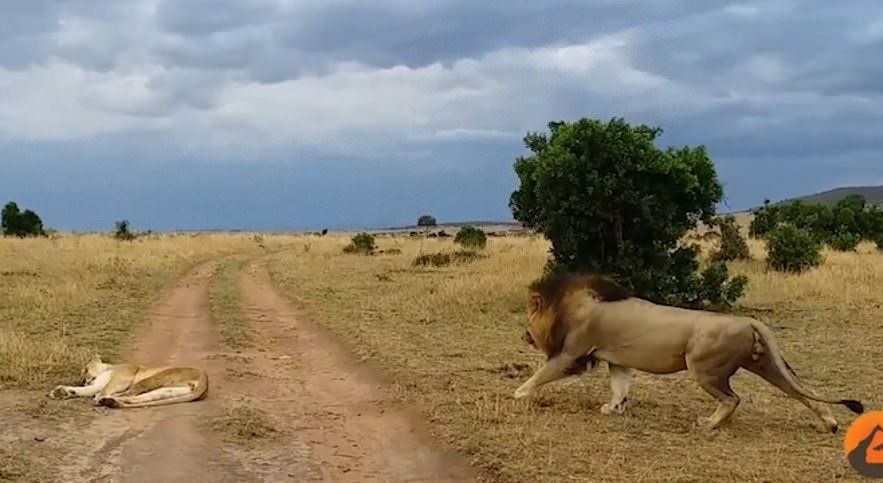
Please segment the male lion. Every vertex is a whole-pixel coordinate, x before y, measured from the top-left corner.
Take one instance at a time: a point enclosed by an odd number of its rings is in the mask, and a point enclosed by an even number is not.
[[[825,428],[836,434],[838,425],[828,406],[819,406],[809,400],[843,405],[859,415],[865,410],[860,401],[824,398],[805,387],[782,356],[772,333],[762,322],[751,318],[661,305],[633,296],[622,286],[604,276],[580,274],[558,274],[536,281],[529,287],[528,322],[525,340],[546,354],[548,360],[513,394],[516,399],[530,396],[536,388],[569,375],[575,375],[594,367],[600,359],[608,363],[612,396],[611,401],[600,408],[603,414],[622,413],[626,406],[632,368],[654,374],[669,374],[686,370],[695,378],[701,388],[718,400],[718,406],[711,416],[698,418],[700,425],[708,429],[718,428],[734,411],[741,400],[730,387],[729,379],[741,367],[759,376],[806,406],[821,419]]]
[[[95,355],[81,371],[81,386],[57,386],[49,394],[49,398],[62,399],[72,397],[93,397],[95,404],[115,408],[129,408],[165,405],[182,402],[198,401],[206,396],[208,389],[208,376],[204,370],[190,367],[177,367],[171,366],[147,367],[135,364],[105,364],[99,355]]]

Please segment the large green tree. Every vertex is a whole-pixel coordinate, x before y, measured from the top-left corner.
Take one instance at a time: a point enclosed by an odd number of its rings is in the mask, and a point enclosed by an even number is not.
[[[727,305],[742,295],[747,280],[742,276],[730,279],[724,262],[714,263],[699,273],[698,247],[678,245],[683,236],[701,220],[710,224],[715,214],[715,204],[723,198],[723,189],[717,177],[714,165],[703,146],[659,149],[653,143],[662,132],[661,128],[644,125],[631,125],[619,117],[605,122],[583,118],[572,122],[551,122],[548,134],[531,132],[525,136],[524,143],[533,154],[517,158],[514,167],[521,184],[511,195],[510,205],[514,218],[526,226],[543,233],[552,243],[549,271],[568,270],[601,272],[611,276],[632,289],[637,295],[659,302],[685,306],[698,306],[708,302]]]

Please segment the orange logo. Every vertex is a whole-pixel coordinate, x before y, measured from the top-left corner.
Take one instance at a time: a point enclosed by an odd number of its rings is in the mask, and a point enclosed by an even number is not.
[[[850,465],[859,473],[864,476],[874,478],[883,478],[883,411],[873,411],[861,415],[852,423],[846,433],[844,441],[844,448]]]

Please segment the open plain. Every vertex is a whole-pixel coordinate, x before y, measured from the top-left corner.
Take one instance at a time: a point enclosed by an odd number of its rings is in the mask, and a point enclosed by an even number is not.
[[[603,416],[598,410],[609,394],[606,368],[544,387],[535,399],[515,401],[511,395],[543,359],[523,342],[527,284],[541,273],[549,245],[541,236],[492,236],[478,257],[440,266],[412,264],[419,255],[460,250],[450,239],[378,235],[375,255],[344,253],[351,234],[303,235],[202,234],[150,235],[126,243],[104,235],[57,235],[47,239],[0,239],[0,408],[5,426],[0,441],[0,480],[29,481],[178,481],[485,481],[518,482],[616,481],[862,481],[844,459],[842,434],[819,433],[808,410],[749,373],[737,373],[732,386],[743,400],[729,424],[711,433],[694,428],[695,415],[710,413],[715,403],[685,374],[667,376],[635,375],[630,410],[622,416]],[[883,345],[880,304],[883,300],[883,253],[864,243],[853,254],[825,250],[823,265],[799,276],[766,271],[764,244],[750,240],[753,261],[729,263],[731,271],[749,276],[748,291],[733,310],[756,317],[771,326],[789,363],[806,383],[823,393],[860,398],[869,411],[883,406],[879,386]],[[118,411],[92,407],[90,400],[51,401],[46,395],[55,384],[75,384],[82,364],[96,351],[110,360],[203,365],[211,375],[210,396],[204,401],[161,408]],[[844,430],[855,416],[836,406],[835,414]]]

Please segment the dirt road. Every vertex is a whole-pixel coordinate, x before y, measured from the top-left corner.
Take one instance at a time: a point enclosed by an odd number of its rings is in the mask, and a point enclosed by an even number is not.
[[[69,454],[58,466],[57,481],[126,482],[251,482],[255,481],[432,482],[474,481],[474,476],[465,459],[436,447],[426,435],[416,414],[393,403],[383,390],[383,378],[356,360],[319,327],[304,320],[277,294],[261,264],[253,261],[240,277],[242,307],[257,341],[253,350],[230,352],[221,347],[218,329],[209,315],[208,287],[214,264],[202,265],[186,276],[152,312],[151,324],[136,337],[127,358],[147,364],[198,365],[208,370],[210,379],[209,395],[204,401],[154,408],[119,410],[100,409],[86,429],[67,430],[63,445]],[[273,425],[273,435],[257,444],[239,444],[213,429],[212,422],[236,405],[265,411]]]

